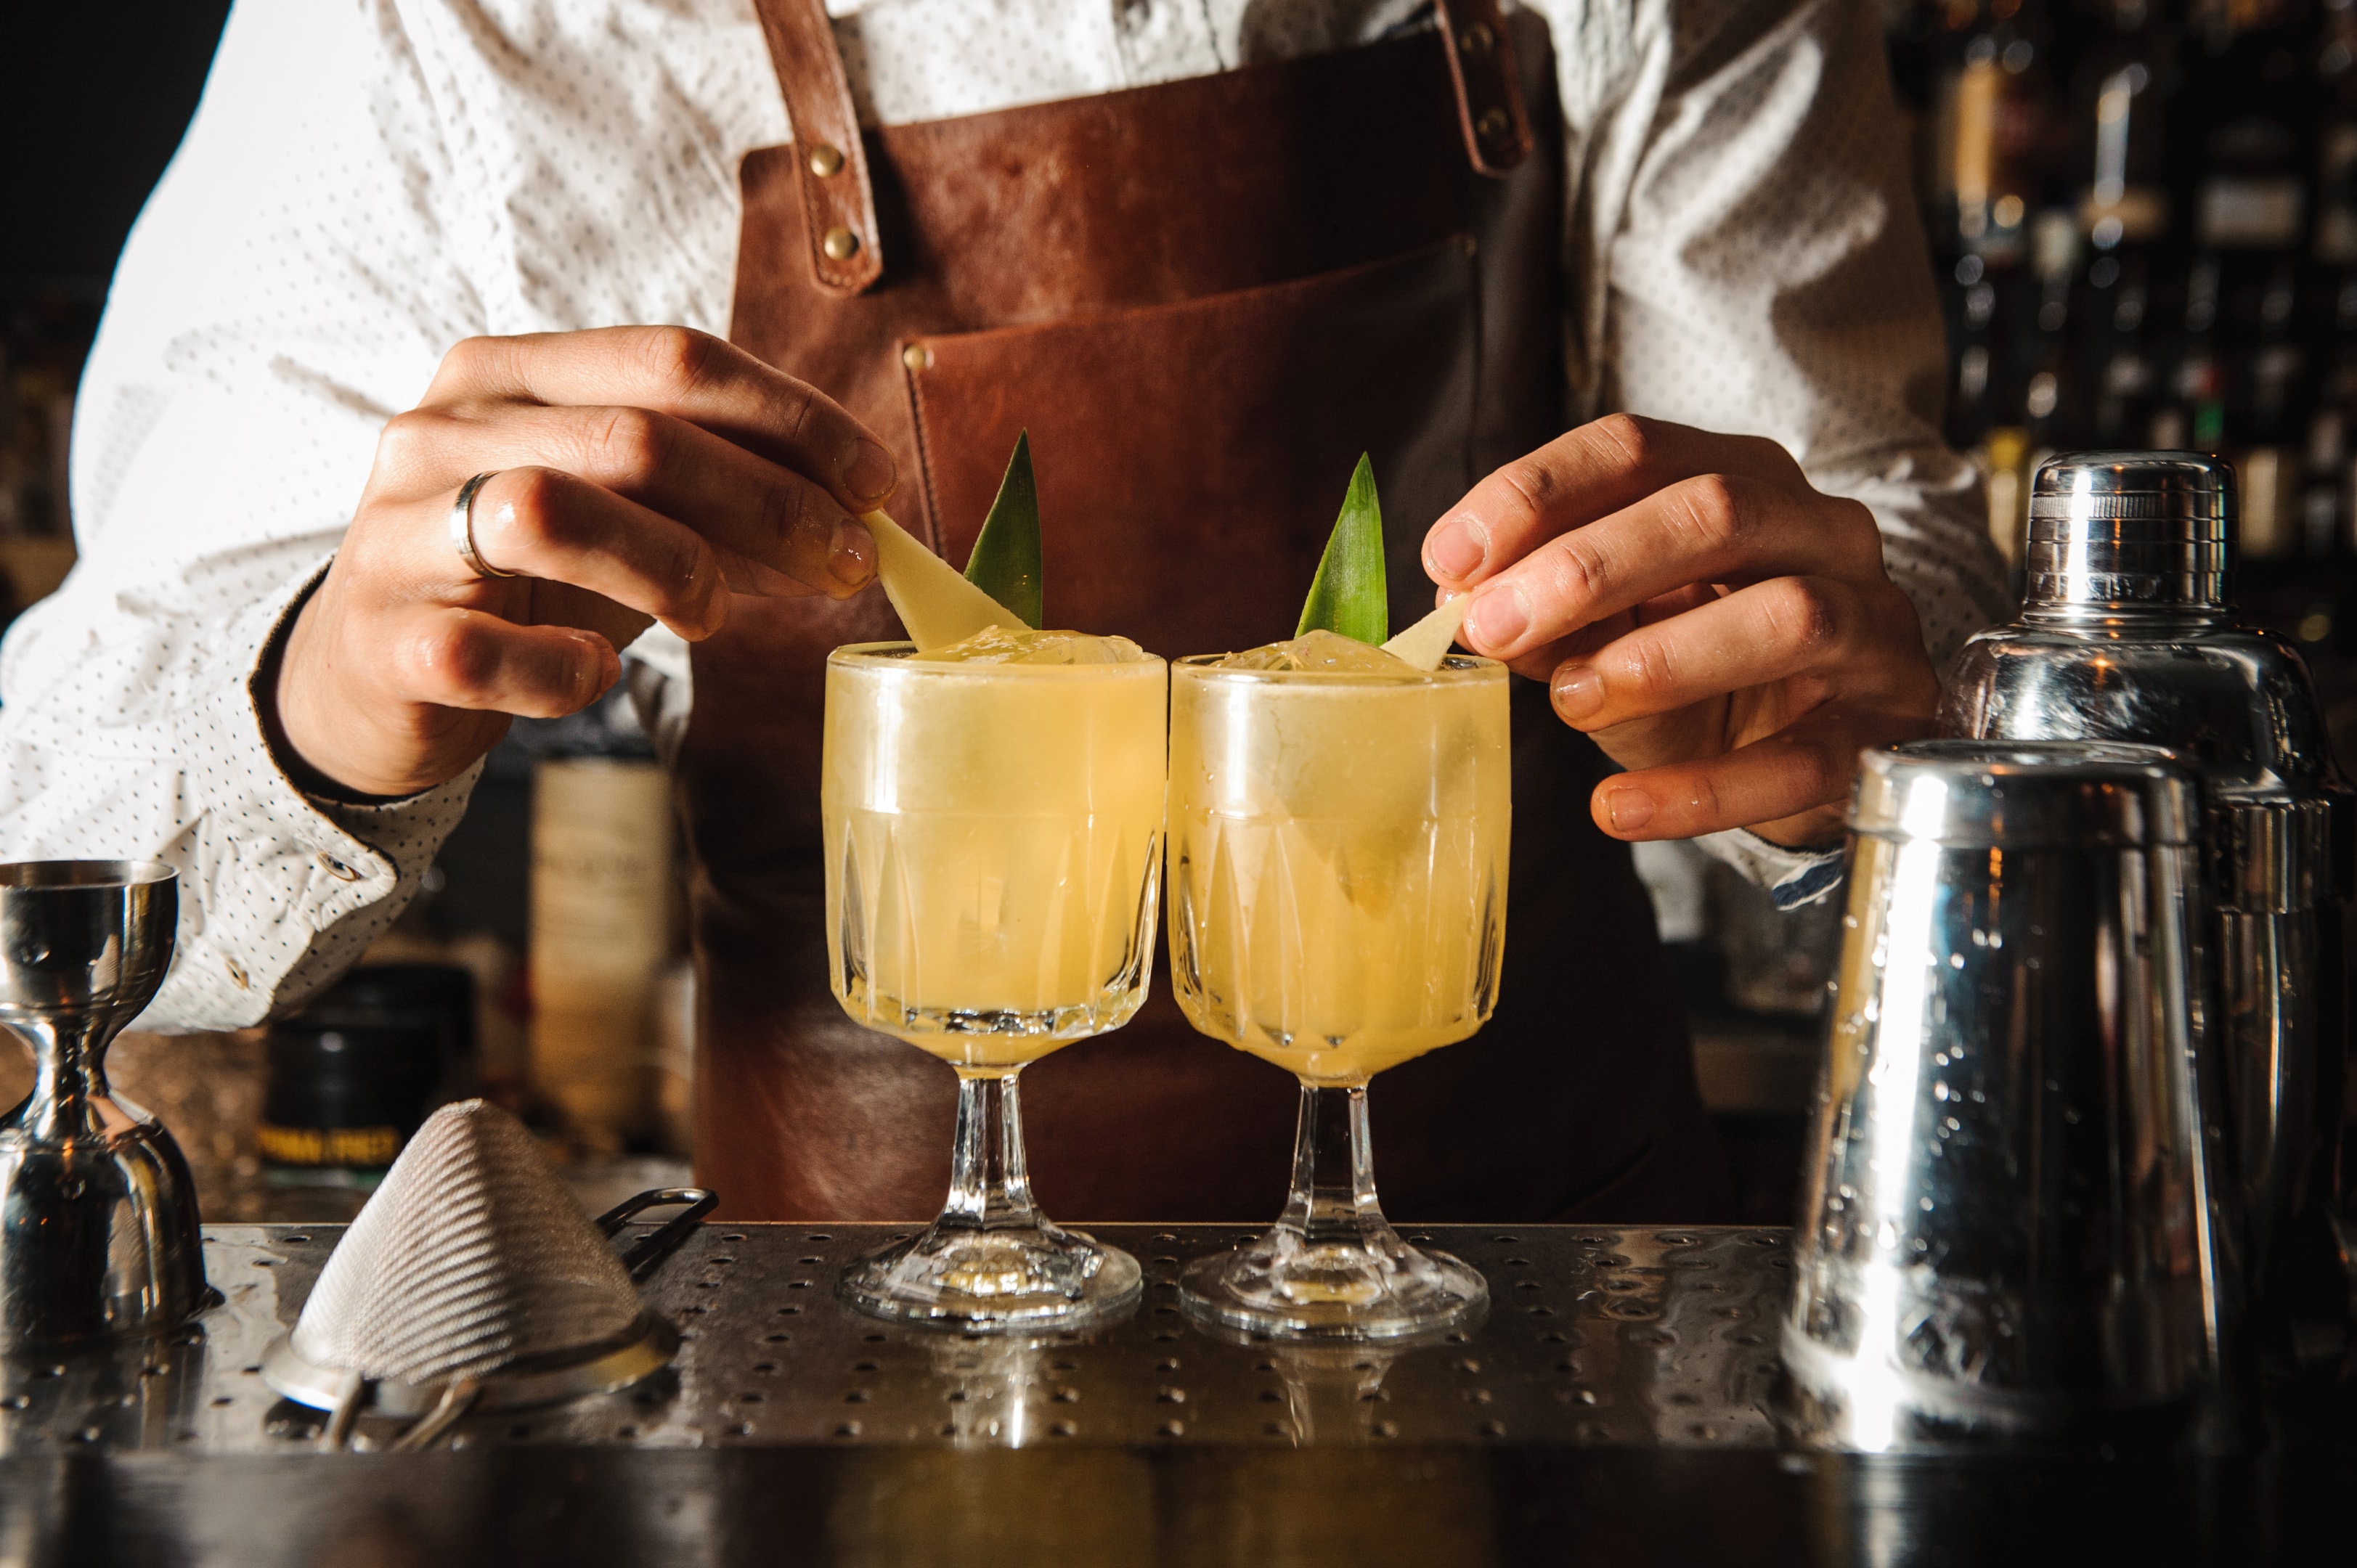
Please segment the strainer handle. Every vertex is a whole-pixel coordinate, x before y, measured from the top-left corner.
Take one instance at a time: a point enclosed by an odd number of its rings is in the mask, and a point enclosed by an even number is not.
[[[633,1219],[647,1208],[684,1205],[684,1209],[659,1229],[636,1241],[623,1255],[622,1262],[634,1282],[643,1282],[718,1203],[717,1194],[706,1189],[693,1187],[647,1189],[627,1199],[594,1221],[609,1240]]]

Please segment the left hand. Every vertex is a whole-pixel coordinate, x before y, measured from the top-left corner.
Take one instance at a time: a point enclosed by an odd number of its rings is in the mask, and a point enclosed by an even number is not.
[[[1931,734],[1941,691],[1911,603],[1886,573],[1876,520],[1862,503],[1818,492],[1780,445],[1616,413],[1575,430],[1488,477],[1430,530],[1423,557],[1444,598],[1471,591],[1462,644],[1549,684],[1555,711],[1629,770],[1599,783],[1589,803],[1598,827],[1622,840],[1684,838],[1741,826],[1787,846],[1822,843],[1837,834],[1859,751]]]

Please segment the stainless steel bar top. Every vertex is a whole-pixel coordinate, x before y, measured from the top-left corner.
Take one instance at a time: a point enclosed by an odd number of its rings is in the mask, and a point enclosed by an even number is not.
[[[206,1265],[226,1302],[171,1342],[7,1366],[0,1396],[0,1564],[174,1564],[178,1568],[541,1568],[839,1564],[868,1568],[1478,1568],[1511,1564],[1953,1563],[2305,1562],[2342,1533],[2357,1459],[2341,1408],[2308,1412],[2311,1438],[2234,1461],[2039,1455],[1896,1459],[1778,1450],[1767,1414],[1788,1249],[1778,1230],[1494,1227],[1415,1230],[1483,1269],[1494,1293],[1488,1318],[1452,1341],[1388,1349],[1310,1351],[1212,1339],[1168,1309],[1178,1264],[1244,1236],[1243,1227],[1095,1227],[1138,1257],[1154,1283],[1135,1316],[1096,1334],[1024,1342],[886,1326],[842,1309],[830,1292],[841,1263],[894,1233],[890,1227],[706,1226],[654,1276],[647,1295],[686,1336],[673,1369],[640,1390],[566,1406],[469,1418],[429,1453],[317,1453],[314,1415],[274,1400],[258,1374],[263,1348],[295,1317],[337,1235],[332,1228],[212,1227]],[[391,1423],[359,1434],[381,1447]]]
[[[1254,1227],[1092,1227],[1146,1266],[1146,1298],[1133,1316],[1099,1330],[1021,1338],[889,1324],[853,1313],[832,1294],[842,1265],[910,1228],[902,1226],[704,1225],[645,1285],[649,1305],[678,1325],[683,1344],[673,1369],[634,1390],[560,1406],[468,1418],[443,1441],[451,1447],[522,1444],[677,1448],[804,1444],[1003,1447],[1116,1444],[1402,1445],[1528,1444],[1649,1446],[1764,1446],[1774,1441],[1766,1402],[1776,1373],[1775,1326],[1790,1268],[1782,1230],[1441,1226],[1406,1232],[1461,1256],[1489,1277],[1493,1303],[1482,1323],[1417,1346],[1308,1348],[1214,1338],[1178,1314],[1174,1283],[1181,1263],[1254,1235]],[[319,1418],[273,1395],[257,1371],[266,1345],[294,1322],[341,1228],[216,1226],[206,1228],[206,1271],[226,1300],[170,1343],[11,1362],[0,1370],[0,1454],[55,1449],[301,1454]],[[363,1419],[355,1445],[382,1444],[398,1424]]]

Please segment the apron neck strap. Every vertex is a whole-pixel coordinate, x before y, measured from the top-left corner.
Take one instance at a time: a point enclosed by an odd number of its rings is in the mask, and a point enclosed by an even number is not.
[[[1471,166],[1480,174],[1499,178],[1510,174],[1532,154],[1534,140],[1510,39],[1497,0],[1435,0],[1437,26],[1444,36],[1461,131]]]
[[[788,113],[794,139],[794,162],[803,199],[812,265],[820,285],[833,292],[855,295],[875,284],[884,269],[880,238],[867,161],[845,73],[823,0],[755,0]]]

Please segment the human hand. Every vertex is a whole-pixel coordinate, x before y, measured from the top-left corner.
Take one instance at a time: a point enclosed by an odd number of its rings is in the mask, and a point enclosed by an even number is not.
[[[848,597],[875,576],[875,542],[856,519],[892,492],[896,466],[882,443],[827,396],[718,339],[683,328],[632,328],[463,341],[447,354],[420,405],[386,424],[366,489],[334,563],[286,635],[275,672],[264,671],[265,719],[282,760],[308,787],[345,795],[398,797],[447,781],[490,750],[515,715],[554,717],[584,708],[619,678],[619,651],[657,619],[693,641],[709,636],[726,621],[731,593]],[[479,576],[455,548],[450,513],[462,484],[493,471],[472,501],[472,538],[479,559],[508,576]]]
[[[1784,845],[1816,844],[1836,834],[1859,751],[1931,734],[1940,692],[1912,605],[1884,571],[1879,530],[1863,504],[1817,492],[1778,444],[1616,413],[1575,430],[1484,478],[1427,533],[1423,559],[1443,598],[1471,592],[1461,642],[1549,685],[1555,712],[1629,770],[1599,783],[1589,803],[1598,827],[1622,840],[1684,838],[1741,825]]]

